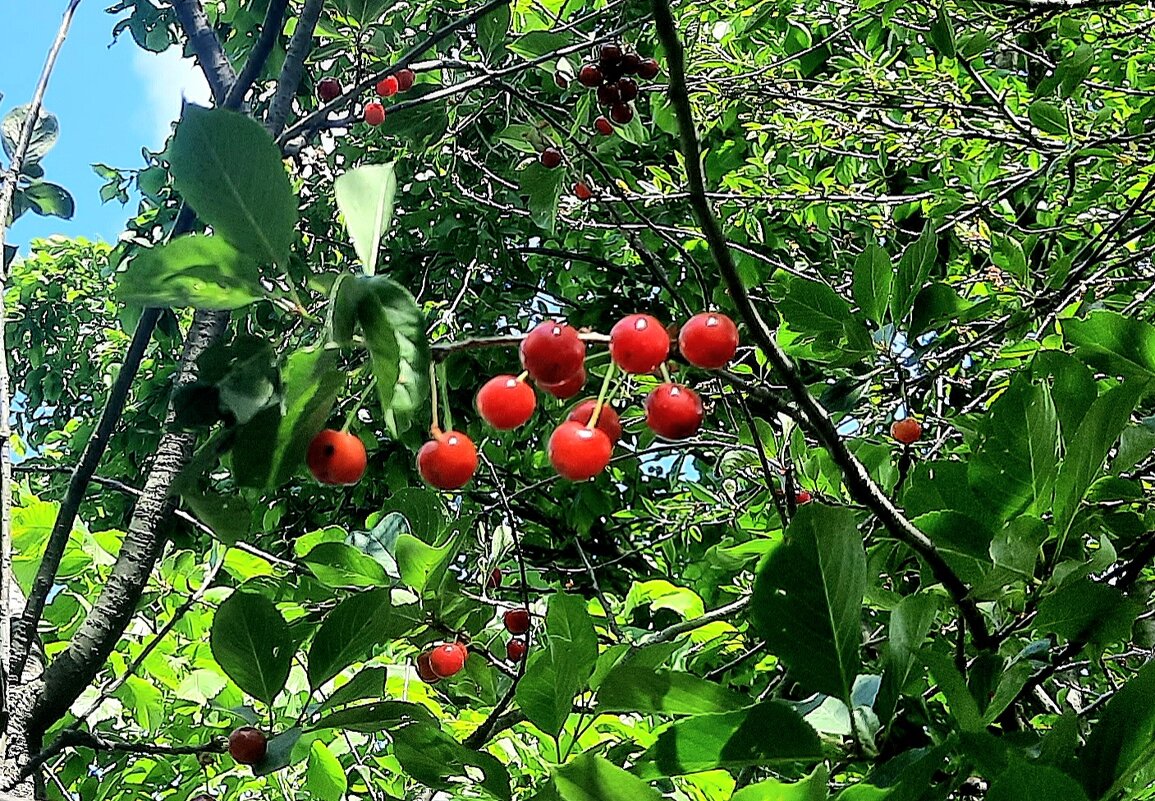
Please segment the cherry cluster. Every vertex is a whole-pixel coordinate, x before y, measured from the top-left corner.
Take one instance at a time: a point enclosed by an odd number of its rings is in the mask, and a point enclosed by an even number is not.
[[[549,319],[533,329],[520,343],[521,375],[503,374],[490,379],[476,394],[476,407],[481,417],[496,430],[513,430],[531,419],[538,403],[534,387],[565,401],[577,395],[586,383],[586,344],[574,327]],[[579,402],[549,437],[546,451],[557,474],[572,481],[585,481],[605,470],[623,430],[618,414],[605,399],[604,395]],[[619,321],[610,332],[609,350],[613,364],[627,374],[649,374],[664,368],[672,343],[665,327],[651,315],[632,314]],[[433,439],[423,445],[417,456],[418,471],[426,482],[440,490],[460,489],[471,479],[478,466],[477,448],[466,433],[433,429]],[[658,436],[671,440],[685,440],[698,432],[705,414],[701,400],[693,389],[666,379],[645,399],[646,424]],[[696,315],[681,328],[678,338],[680,353],[690,364],[707,369],[723,368],[735,354],[739,341],[737,328],[730,318],[717,312]]]
[[[406,68],[384,78],[375,85],[375,93],[382,98],[388,98],[411,89],[417,77],[412,70]],[[323,103],[329,103],[341,96],[345,92],[338,78],[326,77],[319,82],[317,88],[318,95]],[[386,115],[385,107],[380,102],[371,102],[365,105],[363,113],[364,121],[371,126],[379,126],[384,122]]]
[[[468,658],[469,650],[465,643],[458,641],[438,645],[419,654],[415,665],[417,674],[421,680],[431,685],[452,677],[462,670]],[[503,625],[510,634],[514,635],[506,644],[506,656],[509,661],[517,663],[524,659],[528,651],[528,636],[531,626],[531,617],[528,609],[520,607],[507,610],[503,616]],[[500,581],[500,569],[494,571],[495,580]]]
[[[635,52],[625,49],[622,45],[611,43],[602,46],[598,54],[598,61],[584,64],[578,74],[578,81],[584,86],[596,90],[598,104],[608,110],[609,117],[599,116],[595,121],[595,128],[600,135],[612,135],[614,124],[626,125],[633,119],[634,109],[630,104],[638,96],[639,84],[631,75],[646,80],[653,80],[661,71],[658,62],[652,58],[643,59]]]

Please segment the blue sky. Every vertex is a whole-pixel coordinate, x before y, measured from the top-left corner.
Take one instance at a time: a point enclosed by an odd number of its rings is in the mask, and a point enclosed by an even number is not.
[[[182,96],[204,103],[208,93],[194,64],[181,59],[177,50],[158,56],[139,49],[127,32],[113,45],[111,33],[116,19],[103,11],[110,4],[101,0],[85,0],[80,6],[52,78],[44,106],[60,119],[60,140],[43,162],[47,179],[68,188],[77,202],[76,215],[69,221],[26,214],[12,228],[7,239],[25,252],[29,239],[57,233],[69,236],[114,241],[135,208],[135,200],[127,207],[114,202],[102,205],[98,193],[103,181],[92,171],[91,164],[103,163],[122,168],[136,168],[142,165],[141,148],[160,149],[172,121],[179,115]],[[4,39],[0,52],[0,115],[30,101],[48,49],[58,29],[66,0],[0,0],[0,28]]]

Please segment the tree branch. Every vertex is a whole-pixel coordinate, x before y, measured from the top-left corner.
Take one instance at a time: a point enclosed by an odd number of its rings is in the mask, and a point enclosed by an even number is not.
[[[841,471],[850,494],[874,513],[890,533],[920,555],[957,604],[978,646],[986,650],[994,645],[985,619],[970,595],[970,590],[946,562],[932,541],[906,518],[871,477],[863,464],[851,453],[825,408],[814,398],[790,359],[777,343],[773,334],[755,307],[740,277],[724,235],[707,199],[701,164],[701,154],[686,83],[684,53],[668,0],[652,0],[658,36],[666,51],[669,76],[669,96],[678,120],[692,208],[731,297],[758,344],[794,399],[808,428],[828,452]]]
[[[305,61],[312,47],[313,36],[324,4],[324,0],[307,0],[304,8],[298,19],[296,28],[290,40],[285,63],[278,79],[276,90],[267,115],[266,127],[275,138],[284,127],[291,107],[292,98],[296,93],[303,75]]]
[[[262,72],[281,31],[289,0],[271,0],[264,19],[259,37],[248,57],[242,71],[229,91],[223,105],[227,108],[239,108],[249,90]]]
[[[685,620],[653,633],[643,636],[633,645],[637,648],[670,641],[684,634],[698,629],[707,625],[727,618],[744,610],[750,604],[750,597],[747,596],[724,606],[711,610],[696,618]]]
[[[216,106],[224,106],[232,88],[236,84],[237,76],[222,47],[209,21],[199,0],[174,0],[173,5],[175,13],[211,89]]]

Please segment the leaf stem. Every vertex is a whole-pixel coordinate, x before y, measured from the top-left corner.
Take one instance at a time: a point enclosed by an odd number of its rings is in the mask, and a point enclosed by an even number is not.
[[[374,376],[358,398],[354,406],[349,412],[341,429],[342,434],[348,432],[358,413],[364,406],[369,395],[377,387],[377,377]]]

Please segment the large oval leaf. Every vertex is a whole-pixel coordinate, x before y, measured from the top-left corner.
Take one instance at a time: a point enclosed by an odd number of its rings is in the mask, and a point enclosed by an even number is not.
[[[263,596],[247,592],[239,591],[232,594],[217,610],[210,634],[210,645],[214,658],[227,675],[245,692],[258,699],[270,704],[286,685],[296,644],[292,640],[288,626],[272,602]]]

